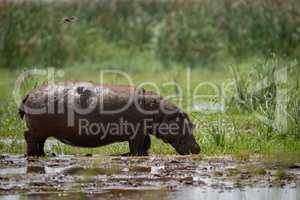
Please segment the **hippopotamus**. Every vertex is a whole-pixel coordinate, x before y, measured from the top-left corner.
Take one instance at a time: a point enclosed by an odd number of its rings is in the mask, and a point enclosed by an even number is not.
[[[197,154],[201,151],[192,133],[194,126],[187,114],[169,101],[154,92],[132,86],[104,84],[99,84],[88,81],[61,81],[46,84],[35,88],[25,95],[22,100],[19,110],[20,117],[25,120],[28,129],[24,133],[27,146],[27,156],[44,156],[44,144],[47,138],[53,137],[62,142],[73,146],[84,147],[97,147],[119,142],[128,142],[130,152],[123,155],[136,156],[142,156],[147,155],[151,144],[150,135],[152,135],[171,145],[180,155],[193,154]]]

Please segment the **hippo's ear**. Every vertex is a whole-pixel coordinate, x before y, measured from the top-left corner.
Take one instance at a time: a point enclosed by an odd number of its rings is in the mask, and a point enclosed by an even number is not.
[[[187,114],[185,112],[181,111],[182,112],[179,112],[180,117],[185,118],[187,117]]]

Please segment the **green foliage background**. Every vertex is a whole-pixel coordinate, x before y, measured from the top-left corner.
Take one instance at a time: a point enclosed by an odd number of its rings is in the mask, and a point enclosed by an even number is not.
[[[182,86],[191,81],[191,90],[195,89],[200,82],[210,82],[221,88],[223,83],[234,81],[234,87],[226,99],[226,112],[208,115],[197,112],[189,113],[194,123],[200,125],[194,132],[204,154],[235,154],[239,157],[248,157],[248,154],[273,154],[277,160],[277,154],[283,157],[290,153],[299,160],[300,148],[300,78],[299,62],[300,50],[300,0],[223,0],[107,0],[41,1],[35,0],[15,1],[0,1],[0,151],[8,153],[24,153],[25,147],[22,133],[26,128],[24,122],[19,118],[16,104],[12,100],[12,89],[19,74],[26,68],[46,68],[51,67],[62,69],[65,73],[64,79],[99,80],[99,69],[120,69],[128,73],[136,85],[149,80],[157,84],[164,95],[174,94],[174,87],[164,87],[163,83],[173,81]],[[255,117],[257,113],[274,120],[277,90],[282,87],[288,88],[287,97],[288,128],[284,131],[279,131],[271,125],[262,122]],[[93,149],[83,149],[58,143],[49,150],[58,153],[123,153],[128,150],[127,145],[119,144]],[[175,153],[171,147],[154,138],[151,151],[157,154],[171,154]],[[46,82],[46,77],[30,77],[24,84],[22,90],[24,94],[39,84]],[[279,84],[274,81],[274,72],[287,67],[288,81],[284,84]],[[268,86],[256,93],[251,90],[257,82],[265,80]],[[115,84],[125,83],[119,77],[109,75],[105,81]],[[191,68],[191,80],[187,80],[185,74],[187,68]],[[209,94],[209,89],[201,87],[202,94]],[[184,102],[188,99],[187,92],[184,87]],[[12,139],[12,143],[5,142],[4,138]]]
[[[119,54],[124,58],[139,54],[143,52],[157,58],[166,66],[175,62],[184,64],[190,67],[200,67],[214,62],[234,59],[238,61],[248,56],[265,56],[271,53],[289,57],[296,58],[300,56],[300,2],[296,0],[281,1],[277,0],[268,0],[264,1],[258,0],[227,0],[223,1],[213,0],[155,0],[147,1],[133,0],[100,0],[96,1],[82,0],[73,1],[16,1],[17,3],[0,3],[0,67],[11,68],[27,67],[34,65],[52,66],[59,67],[80,62],[96,62],[111,59]],[[75,17],[70,23],[66,22],[66,18]]]

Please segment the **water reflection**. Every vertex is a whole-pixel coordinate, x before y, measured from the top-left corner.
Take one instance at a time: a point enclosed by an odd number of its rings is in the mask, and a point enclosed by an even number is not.
[[[205,199],[209,199],[213,200],[217,199],[228,200],[250,200],[254,199],[259,200],[298,200],[300,197],[300,188],[293,188],[288,187],[284,188],[252,188],[236,189],[228,191],[216,190],[209,189],[193,188],[180,191],[170,194],[171,199],[187,199],[192,200]]]
[[[196,188],[185,188],[177,191],[157,190],[109,190],[94,194],[74,193],[35,194],[21,195],[14,195],[0,196],[0,200],[8,200],[31,199],[69,199],[73,198],[78,199],[86,198],[109,199],[134,199],[138,200],[143,199],[163,199],[167,200],[171,199],[176,200],[197,200],[201,199],[212,200],[220,199],[225,200],[250,200],[254,199],[259,200],[298,200],[300,197],[300,188],[291,188],[288,187],[284,188],[246,188],[242,190],[236,189],[228,191],[226,189],[225,191],[208,189]]]

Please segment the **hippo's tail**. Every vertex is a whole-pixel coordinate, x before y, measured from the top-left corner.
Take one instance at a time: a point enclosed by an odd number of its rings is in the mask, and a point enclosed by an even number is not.
[[[26,110],[24,108],[24,104],[26,101],[29,95],[28,93],[26,96],[24,96],[19,107],[19,108],[18,112],[21,119],[23,119],[25,114],[26,114],[24,110]]]

